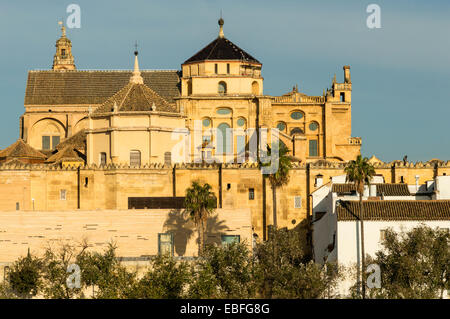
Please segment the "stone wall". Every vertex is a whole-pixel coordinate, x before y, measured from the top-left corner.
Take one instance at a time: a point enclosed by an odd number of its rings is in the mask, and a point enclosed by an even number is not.
[[[158,254],[158,233],[173,232],[174,256],[191,257],[197,255],[198,248],[197,241],[197,232],[194,223],[179,211],[159,210],[105,210],[75,211],[71,210],[63,211],[0,211],[0,263],[9,263],[26,254],[29,248],[32,254],[41,255],[48,246],[57,248],[61,243],[81,244],[85,239],[93,250],[101,251],[107,248],[109,242],[114,242],[117,247],[117,255],[126,259],[135,260],[144,257]],[[208,220],[206,236],[207,242],[221,244],[221,235],[240,235],[240,241],[252,246],[252,229],[249,209],[241,208],[237,209],[219,209]]]
[[[62,169],[41,165],[30,165],[16,166],[0,165],[0,210],[13,211],[18,204],[19,210],[34,211],[116,210],[128,210],[128,197],[173,196],[184,196],[186,189],[196,180],[202,183],[209,183],[218,198],[219,208],[230,209],[250,208],[252,225],[260,238],[264,238],[264,231],[272,222],[272,192],[269,182],[265,183],[262,175],[256,164],[240,164],[204,165],[200,164],[178,165],[171,167],[158,164],[133,168],[117,165],[109,165],[105,167],[87,166],[79,168],[71,167]],[[295,164],[291,171],[289,184],[277,190],[278,223],[280,227],[297,228],[304,228],[307,218],[311,211],[309,196],[316,189],[315,178],[319,174],[323,175],[323,183],[329,182],[331,177],[344,174],[344,164],[322,161],[321,164]],[[408,163],[394,162],[392,163],[375,163],[376,173],[382,175],[386,183],[400,182],[401,177],[406,184],[416,184],[415,176],[419,175],[419,183],[422,184],[438,175],[450,174],[450,163]],[[296,196],[300,196],[301,207],[294,205]],[[254,199],[249,198],[249,189],[254,190]]]

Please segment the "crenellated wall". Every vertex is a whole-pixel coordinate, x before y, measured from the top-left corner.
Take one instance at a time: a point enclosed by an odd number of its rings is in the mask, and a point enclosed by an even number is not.
[[[90,166],[60,168],[46,165],[32,165],[28,164],[0,165],[0,210],[53,211],[94,210],[128,210],[128,197],[157,197],[184,196],[186,189],[196,180],[202,183],[209,183],[217,197],[219,207],[226,209],[237,209],[247,206],[251,212],[252,226],[261,239],[266,235],[262,231],[272,224],[272,191],[269,183],[265,181],[256,163],[237,164],[185,164],[170,166],[159,164],[151,164],[135,168],[124,165]],[[307,218],[311,212],[309,196],[316,188],[316,175],[322,175],[324,185],[334,176],[344,175],[345,163],[322,161],[309,164],[293,163],[288,184],[277,190],[277,211],[279,227],[304,228],[307,224]],[[421,185],[439,175],[450,174],[450,162],[405,163],[398,161],[390,163],[374,163],[376,173],[383,176],[386,183],[399,182],[403,176],[404,183],[415,184],[417,175]],[[250,188],[254,193],[254,199],[249,198]]]

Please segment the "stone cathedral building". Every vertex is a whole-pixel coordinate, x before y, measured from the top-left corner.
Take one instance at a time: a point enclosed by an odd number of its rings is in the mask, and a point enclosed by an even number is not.
[[[290,149],[293,163],[289,183],[278,191],[278,226],[306,230],[311,213],[311,193],[333,177],[344,174],[344,164],[360,153],[361,138],[351,136],[352,85],[349,66],[343,66],[343,80],[332,79],[331,87],[318,96],[310,96],[300,92],[296,86],[280,97],[265,95],[262,62],[228,39],[224,32],[224,21],[220,18],[218,37],[182,63],[180,70],[144,70],[139,67],[147,62],[135,53],[133,71],[79,70],[64,27],[58,40],[51,70],[29,71],[24,100],[25,113],[20,117],[20,139],[0,152],[0,210],[60,212],[92,211],[91,217],[106,211],[126,211],[126,222],[139,224],[137,209],[173,209],[181,207],[186,188],[195,180],[210,184],[218,199],[218,210],[227,210],[229,216],[244,216],[248,210],[249,222],[232,221],[238,229],[251,228],[252,235],[262,239],[267,237],[267,226],[272,223],[272,190],[258,167],[252,147],[264,151],[266,143],[262,136],[266,133],[268,142],[277,127],[280,141]],[[405,162],[382,163],[373,156],[371,160],[386,183],[424,183],[438,175],[450,173],[450,165],[441,161],[413,164]],[[154,230],[155,236],[166,230]]]
[[[140,71],[136,52],[134,71],[93,71],[77,70],[72,52],[72,45],[63,27],[62,36],[57,41],[52,71],[29,71],[25,96],[25,112],[21,118],[21,138],[32,147],[48,154],[61,142],[84,130],[87,135],[86,159],[88,164],[130,164],[131,156],[137,160],[140,155],[140,164],[163,163],[168,161],[167,153],[172,150],[171,133],[184,128],[193,134],[196,120],[200,131],[209,156],[223,155],[222,161],[232,161],[247,148],[250,136],[246,129],[265,128],[279,128],[280,138],[301,162],[310,162],[322,159],[333,161],[346,161],[355,157],[359,152],[362,140],[351,136],[351,87],[350,66],[344,66],[344,79],[341,84],[334,79],[331,88],[321,96],[309,96],[300,92],[296,88],[282,96],[269,96],[264,94],[264,83],[262,75],[262,63],[225,37],[223,30],[224,22],[221,18],[219,36],[191,57],[181,64],[181,71]],[[223,132],[222,138],[214,138],[216,131]],[[232,129],[232,137],[227,135],[227,129]],[[192,143],[192,155],[196,152]]]

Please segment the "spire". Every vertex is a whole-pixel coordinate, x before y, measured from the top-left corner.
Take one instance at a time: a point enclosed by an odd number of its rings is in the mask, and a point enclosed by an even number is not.
[[[58,21],[58,24],[62,26],[61,27],[62,37],[66,37],[66,29],[62,21]]]
[[[61,27],[62,36],[56,41],[56,52],[54,58],[52,69],[55,70],[72,70],[76,69],[74,62],[74,59],[71,52],[72,45],[70,40],[66,36],[66,29],[62,21],[57,22]]]
[[[219,38],[224,38],[224,34],[223,29],[224,21],[221,16],[220,19],[219,18],[218,23],[220,27],[219,34]]]
[[[139,84],[143,84],[143,79],[141,75],[141,73],[139,69],[138,57],[138,53],[137,48],[136,51],[134,53],[135,55],[134,70],[130,79],[130,83]],[[137,44],[136,45],[137,47]]]

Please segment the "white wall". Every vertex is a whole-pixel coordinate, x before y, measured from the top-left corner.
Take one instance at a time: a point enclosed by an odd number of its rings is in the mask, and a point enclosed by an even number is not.
[[[397,232],[404,231],[408,231],[422,224],[426,225],[432,228],[440,227],[441,228],[450,228],[450,221],[445,221],[364,221],[365,254],[375,257],[375,253],[383,248],[380,241],[380,231],[389,228]],[[339,221],[337,224],[337,259],[338,263],[346,267],[350,267],[360,263],[361,254],[360,239],[360,222],[354,221]],[[341,294],[346,294],[349,287],[353,285],[356,282],[348,277],[342,284],[340,288]]]
[[[450,199],[450,176],[437,176],[435,180],[436,199]]]

